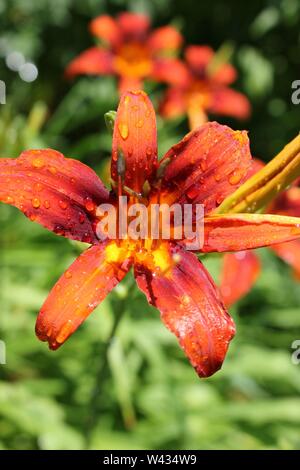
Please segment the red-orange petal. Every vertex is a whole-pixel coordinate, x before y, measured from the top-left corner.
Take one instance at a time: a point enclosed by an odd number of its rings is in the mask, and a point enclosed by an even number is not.
[[[214,52],[212,48],[208,46],[197,46],[193,45],[187,47],[185,51],[185,57],[187,62],[193,71],[199,74],[200,73],[205,71],[205,69],[212,59],[214,55]]]
[[[178,59],[170,58],[158,58],[153,60],[153,64],[152,77],[154,80],[164,82],[175,87],[184,87],[188,85],[190,81],[190,75],[187,68],[183,62]]]
[[[125,41],[134,40],[141,40],[145,39],[149,29],[150,23],[150,19],[147,15],[135,13],[124,12],[118,16],[117,22],[119,26],[122,33],[123,38]]]
[[[260,263],[258,258],[254,252],[249,250],[250,251],[242,251],[234,253],[228,253],[224,255],[221,277],[220,291],[224,302],[227,307],[229,307],[247,294],[253,286],[260,272]]]
[[[237,74],[236,70],[231,64],[227,63],[220,66],[211,76],[215,83],[216,82],[223,85],[228,85],[235,81],[237,76]]]
[[[293,268],[293,272],[295,277],[299,282],[300,278],[300,240],[295,240],[285,243],[281,243],[274,245],[270,247],[276,254],[290,266]]]
[[[121,78],[120,76],[118,87],[120,96],[121,95],[129,91],[140,90],[143,88],[143,82],[141,79],[132,77],[128,77],[122,76]]]
[[[182,45],[183,41],[182,35],[178,31],[178,30],[171,26],[164,26],[154,30],[149,37],[148,41],[148,45],[152,53],[162,52],[179,49]]]
[[[215,252],[238,251],[262,247],[293,240],[300,237],[300,218],[265,214],[226,214],[224,215],[209,216],[204,219],[204,245],[201,251],[206,252]]]
[[[230,116],[234,117],[238,119],[245,119],[249,117],[251,110],[250,102],[246,96],[236,91],[226,87],[217,87],[212,91],[211,97],[210,112],[217,114]]]
[[[146,265],[140,264],[135,266],[135,274],[138,286],[146,295],[149,302],[160,310],[162,320],[170,331],[176,335],[182,348],[200,377],[207,377],[213,374],[221,367],[225,357],[229,343],[235,332],[234,324],[223,304],[219,293],[212,279],[203,266],[192,253],[185,252],[179,246],[165,245],[171,261],[170,269],[154,274]]]
[[[172,87],[166,91],[160,104],[159,111],[162,116],[166,118],[172,119],[185,114],[186,110],[186,102],[184,92],[185,91],[177,87]]]
[[[228,127],[214,122],[209,122],[189,134],[179,143],[171,148],[161,161],[161,165],[167,165],[162,183],[161,199],[166,198],[169,202],[190,203],[196,203],[203,204],[206,214],[214,209],[244,181],[251,162],[251,157],[248,138],[246,131],[234,131]]]
[[[125,167],[124,183],[136,192],[141,192],[144,182],[152,179],[155,173],[157,164],[157,142],[156,121],[155,112],[151,102],[146,94],[142,91],[130,91],[123,94],[120,101],[114,128],[113,139],[112,160],[111,173],[113,181],[118,181],[118,159],[124,159]]]
[[[102,75],[109,74],[113,72],[112,61],[112,56],[110,52],[100,47],[93,47],[88,49],[82,53],[73,60],[70,63],[66,68],[65,73],[66,78],[72,78],[75,76],[83,74],[92,75]]]
[[[60,235],[76,240],[85,241],[89,243],[99,243],[92,226],[95,219],[95,210],[100,203],[108,201],[109,193],[93,170],[82,163],[65,157],[57,151],[49,149],[42,150],[29,150],[24,152],[16,159],[0,159],[0,200],[18,208],[30,219],[39,223],[48,229]]]
[[[36,333],[39,339],[43,341],[48,341],[50,349],[56,349],[62,345],[106,296],[113,288],[125,275],[128,271],[131,264],[130,260],[126,258],[126,251],[119,247],[115,247],[114,242],[91,247],[78,257],[67,271],[60,278],[51,291],[48,297],[42,307],[37,319],[36,326]]]
[[[268,209],[268,212],[276,214],[292,216],[296,217],[300,217],[300,187],[293,186],[287,190],[280,194],[275,199],[270,205]]]
[[[102,40],[109,45],[114,47],[118,45],[121,40],[121,34],[120,29],[117,23],[111,16],[107,15],[101,15],[91,20],[89,28],[91,33],[95,36]]]

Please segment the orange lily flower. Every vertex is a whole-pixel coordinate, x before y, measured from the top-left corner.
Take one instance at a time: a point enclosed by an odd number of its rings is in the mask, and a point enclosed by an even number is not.
[[[101,15],[90,22],[90,31],[102,44],[88,49],[75,58],[68,66],[66,70],[66,76],[70,78],[80,74],[97,75],[114,75],[118,77],[120,94],[129,89],[142,89],[144,79],[150,79],[175,84],[177,84],[178,76],[184,68],[180,61],[172,57],[180,47],[183,41],[180,33],[174,27],[166,26],[150,31],[150,21],[148,16],[140,14],[124,12],[115,19],[107,15]]]
[[[243,251],[234,253],[228,253],[224,255],[222,264],[220,290],[224,301],[227,307],[229,307],[250,292],[260,273],[261,267],[259,259],[255,253],[251,251]],[[300,188],[297,186],[299,181],[295,181],[292,187],[277,196],[267,209],[267,213],[293,217],[300,217]],[[300,280],[300,240],[294,240],[289,242],[275,244],[268,247],[292,268],[295,279]],[[248,174],[247,178],[249,178],[265,165],[264,163],[256,159],[253,164]]]
[[[227,312],[217,288],[205,268],[193,253],[185,249],[187,240],[146,239],[142,240],[129,238],[100,240],[95,229],[98,221],[96,207],[103,202],[116,203],[116,193],[107,191],[95,173],[83,163],[65,157],[54,149],[24,151],[17,159],[0,159],[0,200],[20,209],[27,217],[59,235],[86,242],[92,245],[76,259],[54,286],[39,313],[36,325],[36,334],[43,341],[48,341],[50,349],[56,349],[62,345],[129,270],[133,266],[138,286],[146,295],[149,302],[160,310],[162,321],[175,335],[197,373],[202,377],[210,376],[221,367],[230,341],[235,333],[234,323]],[[171,148],[159,163],[157,157],[156,121],[154,109],[147,95],[141,91],[132,91],[123,95],[120,101],[114,127],[111,173],[118,194],[134,194],[128,197],[128,205],[140,194],[149,206],[155,201],[167,204],[203,204],[205,213],[203,252],[245,250],[294,239],[300,236],[299,218],[256,214],[214,215],[213,210],[246,178],[251,159],[247,132],[236,131],[215,122],[206,124],[189,134],[179,143]],[[120,153],[124,159],[121,166],[119,159]]]
[[[178,78],[179,83],[175,86],[171,86],[167,91],[161,104],[160,110],[162,115],[167,118],[174,118],[181,115],[187,114],[189,121],[190,128],[193,129],[199,126],[208,120],[207,114],[225,115],[241,119],[247,118],[250,114],[250,104],[246,96],[228,87],[236,78],[236,70],[231,64],[227,63],[219,65],[214,63],[215,53],[209,46],[188,46],[185,52],[186,66],[185,73],[181,72]]]

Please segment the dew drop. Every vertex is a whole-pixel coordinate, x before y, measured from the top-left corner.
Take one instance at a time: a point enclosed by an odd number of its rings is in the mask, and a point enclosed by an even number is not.
[[[64,236],[65,235],[65,231],[63,227],[61,225],[57,225],[55,226],[53,231],[58,235]]]
[[[201,159],[203,160],[200,160],[200,167],[203,172],[206,171],[207,167],[207,163],[205,159]]]
[[[67,279],[68,279],[72,278],[72,274],[70,270],[67,270],[64,274]]]
[[[240,181],[242,177],[242,174],[239,172],[238,171],[234,171],[230,177],[229,178],[229,183],[233,185],[238,184]]]
[[[92,243],[92,239],[90,235],[86,232],[87,233],[84,233],[82,240],[83,242],[88,243]]]
[[[82,224],[85,222],[85,215],[82,213],[80,213],[79,216],[79,223]]]
[[[74,328],[74,326],[72,320],[68,320],[66,324],[64,325],[63,326],[59,332],[58,337],[57,335],[56,342],[59,343],[63,343],[66,339],[72,332]]]
[[[93,202],[90,198],[86,198],[85,203],[85,207],[87,211],[92,212],[94,211],[95,207],[94,203]]]
[[[46,334],[48,338],[51,336],[53,330],[51,326],[47,331]]]
[[[40,200],[37,198],[33,198],[32,201],[32,206],[37,209],[40,207]]]
[[[57,173],[57,169],[55,167],[51,166],[50,168],[49,166],[49,172],[53,175],[55,175]]]
[[[45,163],[43,159],[41,158],[35,158],[32,162],[32,166],[35,168],[39,169],[44,167],[45,165]]]
[[[50,207],[50,202],[47,200],[45,200],[43,204],[46,209],[49,209]]]
[[[141,119],[137,121],[135,125],[136,125],[137,128],[142,128],[144,124],[144,121]]]
[[[62,200],[60,200],[59,203],[59,205],[62,210],[66,210],[68,206],[68,203],[66,201]]]
[[[118,126],[119,131],[121,136],[123,140],[126,140],[128,138],[129,132],[128,127],[126,123],[119,123]]]
[[[197,186],[192,186],[192,187],[188,189],[187,194],[188,197],[193,200],[199,193],[199,190]]]
[[[10,196],[6,196],[4,203],[5,202],[9,204],[13,204],[15,201],[14,197]]]

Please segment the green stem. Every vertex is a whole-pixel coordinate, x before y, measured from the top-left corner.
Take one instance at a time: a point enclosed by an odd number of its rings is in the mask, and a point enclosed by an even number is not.
[[[89,446],[92,434],[98,419],[99,405],[104,382],[107,377],[109,371],[108,356],[108,352],[124,313],[125,301],[124,299],[112,299],[112,305],[114,318],[112,328],[108,338],[104,345],[102,353],[102,360],[100,361],[98,370],[95,377],[95,384],[92,390],[88,405],[88,413],[86,421],[86,426],[87,445]]]

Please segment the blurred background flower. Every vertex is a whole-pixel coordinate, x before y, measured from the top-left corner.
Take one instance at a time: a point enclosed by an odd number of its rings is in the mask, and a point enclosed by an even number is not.
[[[300,368],[291,362],[291,343],[300,336],[300,288],[290,275],[290,269],[268,250],[259,250],[263,269],[252,291],[231,309],[238,331],[223,369],[211,379],[200,381],[183,356],[171,334],[162,329],[157,314],[133,286],[132,277],[126,278],[63,349],[55,353],[48,351],[33,335],[36,314],[57,278],[82,250],[81,244],[60,239],[29,222],[13,208],[1,206],[1,292],[0,339],[6,341],[7,365],[0,365],[0,447],[34,449],[128,448],[165,449],[264,448],[299,449],[300,399]],[[271,0],[266,4],[256,0],[246,4],[237,0],[206,2],[172,0],[111,0],[106,2],[73,0],[0,0],[0,79],[6,83],[6,105],[0,105],[0,141],[1,157],[15,157],[26,148],[51,147],[91,165],[101,175],[107,174],[107,160],[110,156],[111,137],[104,127],[103,113],[117,106],[118,96],[114,76],[79,77],[72,83],[63,78],[68,63],[92,45],[88,25],[92,19],[104,14],[114,17],[125,10],[149,14],[154,29],[171,24],[183,35],[185,44],[208,44],[215,51],[230,41],[232,52],[230,61],[239,72],[234,88],[248,97],[252,106],[251,118],[244,124],[224,116],[218,120],[235,128],[249,128],[252,152],[267,161],[299,132],[299,108],[291,103],[291,84],[299,75],[299,29],[300,7],[298,0]],[[179,118],[169,122],[158,121],[160,156],[187,132],[187,121]],[[165,92],[165,85],[148,82],[144,86],[157,107]],[[205,257],[204,262],[217,281],[220,275],[220,257],[213,255]],[[115,320],[123,309],[125,314],[114,337]]]

